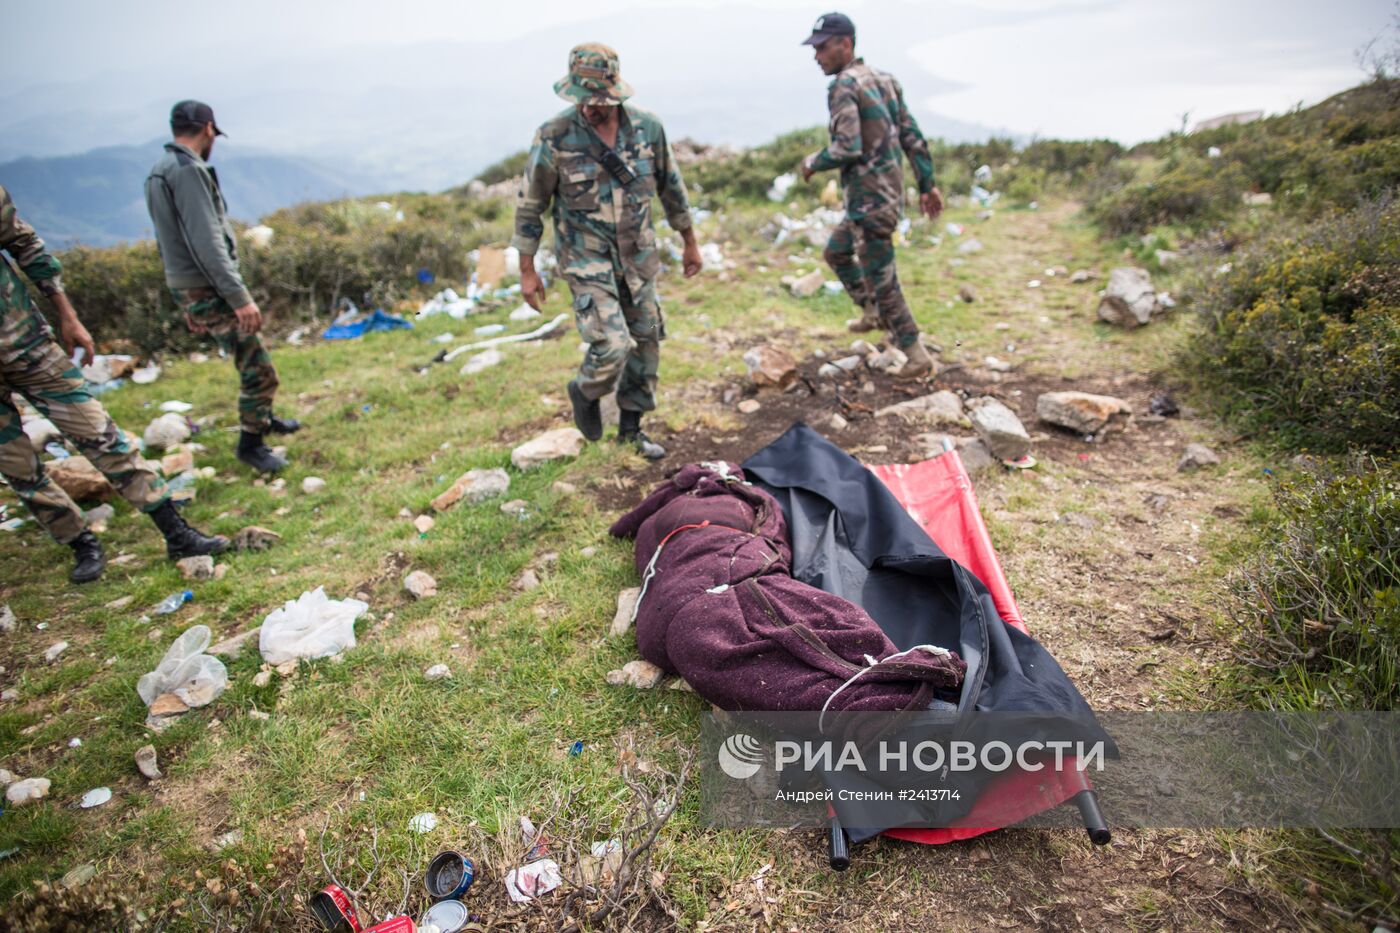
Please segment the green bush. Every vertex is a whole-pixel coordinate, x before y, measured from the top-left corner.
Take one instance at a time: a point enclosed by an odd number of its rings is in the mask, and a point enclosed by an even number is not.
[[[1247,424],[1277,431],[1285,443],[1333,451],[1357,447],[1383,453],[1400,450],[1400,202],[1388,198],[1320,222],[1300,237],[1267,240],[1233,263],[1233,270],[1193,296],[1206,325],[1193,340],[1184,359],[1227,411]]]
[[[1400,697],[1400,463],[1357,456],[1340,468],[1317,465],[1294,480],[1280,483],[1275,492],[1276,516],[1257,556],[1236,575],[1234,589],[1239,656],[1249,667],[1241,682],[1252,707],[1293,710],[1394,710]]]
[[[477,175],[475,179],[487,185],[492,185],[522,176],[528,155],[528,150],[521,150],[508,156],[489,166]]]
[[[186,349],[196,345],[196,339],[190,335],[166,285],[163,267],[154,241],[106,248],[77,247],[60,253],[65,288],[77,312],[99,343],[110,343],[115,340],[128,341],[142,352],[148,353],[165,348]]]
[[[1140,234],[1158,226],[1181,226],[1199,233],[1218,226],[1238,212],[1246,185],[1244,174],[1234,164],[1203,158],[1183,149],[1168,156],[1163,166],[1148,180],[1105,185],[1089,207],[1091,215],[1111,237]]]
[[[714,206],[728,198],[763,201],[776,176],[794,171],[805,156],[824,147],[828,143],[827,129],[815,127],[788,133],[767,144],[748,150],[733,158],[702,161],[686,168],[684,173],[688,185],[695,186],[696,203]],[[824,173],[805,183],[799,180],[790,192],[790,200],[800,196],[815,197],[831,173]]]

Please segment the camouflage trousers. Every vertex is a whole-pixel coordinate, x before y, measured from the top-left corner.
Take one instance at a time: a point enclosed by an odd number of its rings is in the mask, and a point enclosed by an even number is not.
[[[664,323],[654,281],[649,281],[634,295],[620,275],[609,275],[605,278],[566,276],[572,294],[576,323],[581,337],[589,346],[579,370],[578,382],[583,393],[588,399],[599,399],[615,389],[619,409],[642,412],[655,410],[655,393],[659,368],[659,341],[665,337]]]
[[[50,480],[23,429],[13,395],[22,395],[68,439],[110,482],[133,507],[151,513],[168,499],[163,479],[147,465],[98,401],[88,391],[79,368],[73,365],[56,343],[50,341],[33,348],[14,362],[0,363],[0,472],[37,520],[58,542],[68,544],[85,529],[82,513],[66,492]]]
[[[881,324],[902,349],[917,342],[919,332],[897,278],[892,226],[860,224],[845,218],[832,232],[824,253],[824,258],[843,284],[848,295],[863,312],[872,308],[877,312]]]
[[[258,334],[245,335],[239,332],[233,309],[210,288],[176,289],[174,296],[177,303],[183,307],[194,332],[210,334],[224,353],[232,359],[239,376],[240,388],[238,402],[240,425],[243,431],[260,435],[267,433],[273,413],[272,408],[279,380],[271,359]]]

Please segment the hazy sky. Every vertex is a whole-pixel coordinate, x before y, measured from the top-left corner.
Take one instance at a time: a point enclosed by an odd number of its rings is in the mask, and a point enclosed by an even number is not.
[[[1397,8],[1392,0],[933,0],[842,2],[857,24],[874,24],[861,45],[881,51],[890,70],[924,69],[938,91],[914,103],[928,112],[1030,135],[1074,137],[1107,136],[1128,142],[1159,136],[1189,111],[1193,120],[1241,109],[1283,110],[1299,102],[1314,102],[1360,81],[1354,50],[1386,26]],[[342,51],[347,85],[377,77],[376,51],[468,43],[521,42],[578,23],[580,40],[593,39],[589,23],[613,23],[630,13],[662,11],[669,28],[655,31],[654,42],[676,48],[676,66],[696,70],[696,94],[704,94],[704,67],[744,70],[746,62],[726,60],[724,34],[748,27],[746,13],[791,15],[790,35],[773,39],[772,56],[791,56],[799,69],[814,67],[797,42],[824,9],[799,0],[763,0],[745,5],[698,5],[692,0],[529,0],[509,4],[454,0],[242,0],[214,5],[175,0],[46,0],[40,4],[7,0],[1,19],[10,38],[0,62],[0,80],[9,95],[34,85],[49,95],[100,81],[110,91],[142,74],[146,94],[152,70],[167,67],[173,76],[209,70],[241,78],[252,88],[270,65],[325,60]],[[481,74],[482,95],[491,95],[491,73]],[[793,127],[812,122],[804,112],[794,115]],[[450,63],[469,74],[470,60]],[[821,96],[820,76],[814,76],[813,95]]]

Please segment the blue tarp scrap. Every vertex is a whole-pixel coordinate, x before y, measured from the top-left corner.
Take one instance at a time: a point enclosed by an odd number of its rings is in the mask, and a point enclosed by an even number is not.
[[[413,324],[401,317],[389,314],[376,308],[371,314],[353,322],[333,325],[322,334],[322,338],[327,340],[348,339],[358,339],[368,332],[401,329],[412,329]]]

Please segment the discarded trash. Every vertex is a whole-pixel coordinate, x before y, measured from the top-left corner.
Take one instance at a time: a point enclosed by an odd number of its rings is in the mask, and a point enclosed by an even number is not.
[[[571,757],[575,757],[580,756],[584,748],[584,743],[581,739],[575,741],[570,747],[567,754]]]
[[[1222,151],[1219,147],[1213,146],[1209,146],[1207,152],[1207,156],[1213,159],[1221,157]]]
[[[1170,394],[1161,394],[1152,397],[1149,403],[1149,410],[1151,414],[1163,417],[1171,417],[1177,415],[1180,411],[1179,407]]]
[[[82,809],[91,809],[102,805],[110,801],[113,792],[107,787],[99,787],[91,790],[84,794],[79,804]]]
[[[471,916],[466,905],[460,901],[448,899],[438,901],[423,912],[418,921],[418,930],[422,933],[433,931],[437,933],[459,933],[463,931],[480,929],[479,925],[470,922]]]
[[[176,413],[166,413],[152,420],[143,433],[143,439],[147,447],[170,448],[188,439],[192,433],[189,423],[184,415]]]
[[[131,379],[133,383],[141,385],[150,384],[156,381],[160,376],[162,371],[160,366],[155,364],[151,364],[147,366],[133,371],[131,375]]]
[[[975,238],[972,238],[959,244],[956,249],[957,253],[965,255],[976,253],[983,250],[983,244]]]
[[[440,853],[432,859],[425,874],[425,886],[429,895],[436,900],[455,899],[462,897],[474,881],[474,863],[458,851],[448,850]]]
[[[262,223],[245,229],[243,237],[256,248],[266,248],[274,238],[275,229]]]
[[[505,884],[510,899],[517,903],[524,903],[551,891],[562,883],[562,877],[559,865],[551,859],[540,859],[510,870],[506,875]]]
[[[185,603],[192,600],[194,596],[193,592],[187,589],[170,595],[150,609],[153,614],[162,615],[174,613]]]
[[[793,173],[785,173],[775,177],[767,193],[769,200],[776,202],[781,202],[786,200],[790,191],[797,182],[797,175]]]
[[[69,643],[65,641],[59,641],[50,646],[45,653],[45,659],[47,663],[54,663],[62,654],[69,647]]]
[[[427,285],[432,284],[435,280],[435,274],[429,269],[425,267],[419,269],[416,274],[417,281],[421,284]]]
[[[522,304],[508,315],[508,319],[516,322],[529,320],[541,316],[541,312],[527,304]]]
[[[461,319],[475,310],[475,297],[462,298],[451,287],[442,291],[421,305],[416,316],[420,318],[431,316],[435,314],[444,313],[455,319]]]
[[[84,885],[91,881],[97,874],[96,866],[91,863],[85,863],[74,868],[63,875],[59,882],[60,887],[67,889],[75,889]]]
[[[990,182],[992,178],[992,171],[989,165],[983,164],[976,169],[974,173],[974,181],[980,184]]]
[[[402,329],[412,329],[413,323],[399,316],[386,313],[380,309],[376,309],[367,315],[357,311],[348,317],[344,314],[337,318],[335,323],[322,333],[322,338],[328,340],[359,339],[369,332]]]
[[[506,325],[497,323],[493,324],[482,325],[474,328],[474,333],[479,336],[488,337],[501,333],[507,329]]]
[[[1019,458],[1003,460],[1003,465],[1009,468],[1022,469],[1020,470],[1030,469],[1036,466],[1037,462],[1033,456],[1027,454]]]
[[[438,819],[434,813],[428,812],[424,812],[416,815],[410,819],[408,827],[413,833],[424,834],[430,832],[438,825]]]
[[[450,361],[463,353],[476,350],[508,343],[523,342],[538,339],[556,330],[570,315],[561,313],[549,322],[527,333],[500,336],[454,348],[443,357],[442,362]]]
[[[362,927],[350,897],[339,885],[330,884],[319,892],[311,899],[310,906],[312,912],[327,933],[361,933]]]
[[[504,361],[505,357],[499,350],[492,348],[483,351],[469,358],[460,371],[461,375],[473,375]]]
[[[135,763],[140,773],[148,780],[157,780],[163,777],[158,765],[156,751],[153,745],[145,745],[135,753]]]
[[[50,780],[46,778],[29,778],[12,783],[6,790],[6,799],[9,804],[15,807],[21,807],[37,801],[48,795],[51,784]]]
[[[952,222],[946,224],[945,229],[947,233],[953,236],[959,236],[963,233],[964,229],[962,225]]]
[[[68,745],[69,748],[76,748],[81,747],[82,743],[81,738],[75,737],[70,739]]]
[[[189,708],[197,708],[212,702],[228,686],[227,670],[220,660],[204,653],[213,636],[207,626],[200,624],[191,627],[174,641],[155,670],[141,677],[137,685],[137,691],[146,705],[150,708],[157,698],[171,693]]]
[[[63,460],[68,459],[71,455],[67,449],[61,444],[57,442],[50,442],[44,448],[46,453],[58,460]]]
[[[997,201],[1000,196],[999,192],[993,193],[984,188],[979,185],[974,185],[970,191],[970,195],[981,207],[985,208],[989,207]]]
[[[277,665],[300,659],[313,659],[333,655],[355,646],[354,620],[369,608],[366,603],[355,599],[337,601],[328,599],[322,587],[318,587],[268,614],[260,627],[259,650],[266,663]]]

